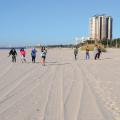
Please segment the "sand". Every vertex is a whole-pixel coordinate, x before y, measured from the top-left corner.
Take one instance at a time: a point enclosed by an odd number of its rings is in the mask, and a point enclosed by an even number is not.
[[[45,66],[40,65],[40,54],[39,49],[37,55],[36,63],[31,63],[30,50],[27,50],[27,63],[21,63],[20,56],[17,56],[17,63],[11,63],[11,57],[8,57],[8,50],[1,50],[0,53],[0,120],[120,120],[120,93],[119,95],[120,87],[120,49],[108,49],[108,52],[101,54],[101,60],[94,60],[92,51],[90,54],[91,60],[85,60],[85,52],[79,51],[78,59],[75,62],[73,54],[73,49],[61,48],[57,48],[55,49],[48,49],[47,57]]]

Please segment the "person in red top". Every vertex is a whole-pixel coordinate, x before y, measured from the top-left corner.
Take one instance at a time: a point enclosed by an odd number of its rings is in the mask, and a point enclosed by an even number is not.
[[[22,64],[24,62],[26,62],[26,57],[25,59],[26,55],[26,52],[23,47],[21,50],[20,48],[20,52]]]

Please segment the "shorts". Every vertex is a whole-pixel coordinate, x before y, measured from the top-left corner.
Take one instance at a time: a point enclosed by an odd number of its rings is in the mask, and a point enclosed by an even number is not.
[[[43,56],[41,57],[44,59],[47,57]]]

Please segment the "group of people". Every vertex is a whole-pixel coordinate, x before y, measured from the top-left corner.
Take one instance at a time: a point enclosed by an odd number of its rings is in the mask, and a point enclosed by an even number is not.
[[[102,53],[101,46],[95,45],[94,50],[94,58],[95,60],[100,59],[101,51]],[[90,52],[89,46],[86,46],[86,50],[85,48],[86,52],[85,51],[86,55],[85,53],[85,58],[86,60],[90,59],[90,55],[89,50]],[[74,51],[75,61],[77,59],[78,51],[78,47],[75,47]]]
[[[47,51],[45,47],[42,47],[41,50],[41,60],[40,61],[42,65],[45,65],[45,62]],[[19,52],[19,53],[21,60],[22,64],[24,62],[26,62],[26,50],[23,48],[21,48]],[[16,48],[12,48],[9,53],[9,56],[12,56],[12,62],[15,63],[16,61],[16,57],[18,53],[17,52],[15,49]],[[36,58],[37,50],[34,48],[32,48],[31,53],[32,63],[35,63],[36,62]]]
[[[101,52],[101,47],[97,45],[95,45],[94,50],[94,59],[97,60],[95,59],[100,59],[100,57],[102,50]],[[42,47],[41,50],[41,60],[40,61],[42,65],[45,65],[45,61],[47,52],[47,49],[44,47]],[[26,58],[26,50],[23,48],[21,48],[19,52],[19,53],[21,60],[22,63],[27,61]],[[15,49],[16,48],[12,48],[9,53],[9,56],[12,56],[12,62],[16,62],[16,59],[17,53]],[[32,63],[35,63],[36,61],[36,56],[37,50],[34,48],[32,48],[31,53]],[[90,59],[90,55],[89,50],[90,52],[88,45],[86,48],[86,57],[85,55],[86,60]],[[77,58],[78,52],[78,48],[76,47],[74,50],[75,61]]]

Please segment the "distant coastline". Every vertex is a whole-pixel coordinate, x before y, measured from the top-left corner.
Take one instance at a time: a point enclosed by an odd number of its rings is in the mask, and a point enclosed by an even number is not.
[[[0,47],[0,50],[8,50],[13,48],[17,49],[21,49],[22,48],[26,49],[26,47]]]

